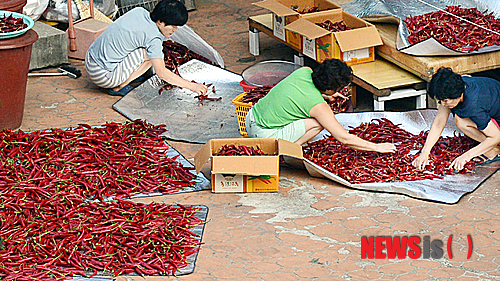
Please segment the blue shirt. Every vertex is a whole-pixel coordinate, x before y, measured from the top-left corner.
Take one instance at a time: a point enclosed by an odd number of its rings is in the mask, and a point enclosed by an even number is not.
[[[147,57],[151,59],[164,58],[163,49],[163,43],[164,37],[159,30],[155,22],[151,20],[149,11],[141,7],[136,7],[123,15],[110,25],[106,29],[91,45],[88,50],[89,54],[99,66],[109,71],[113,71],[118,63],[120,63],[130,53],[139,48],[146,48]]]
[[[492,78],[480,77],[466,77],[462,77],[466,87],[463,99],[465,99],[455,107],[451,109],[452,113],[457,115],[462,118],[470,118],[477,126],[479,130],[484,130],[492,118],[496,120],[500,125],[500,82]]]

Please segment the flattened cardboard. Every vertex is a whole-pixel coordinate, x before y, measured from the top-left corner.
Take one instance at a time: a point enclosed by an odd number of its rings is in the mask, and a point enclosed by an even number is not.
[[[344,31],[345,32],[335,32],[333,33],[342,51],[345,52],[374,46],[378,46],[383,44],[377,30],[375,26],[368,26],[362,28]],[[353,38],[357,38],[354,41]]]
[[[301,18],[285,26],[285,29],[299,34],[309,39],[314,39],[325,36],[331,33],[331,32],[321,27],[310,21]]]
[[[279,2],[272,0],[265,0],[260,2],[252,3],[254,5],[271,11],[278,16],[282,17],[283,16],[295,15],[299,15],[299,13],[295,11],[288,6]],[[285,2],[286,4],[286,1],[282,1]]]
[[[212,158],[212,173],[232,174],[253,175],[279,175],[279,161],[275,160],[278,156],[216,156]]]
[[[279,155],[284,156],[288,156],[300,159],[304,158],[303,157],[303,155],[302,146],[290,142],[282,139],[278,139],[278,147]]]
[[[326,0],[268,0],[264,0],[264,1],[253,3],[252,4],[265,9],[269,10],[279,16],[300,15],[297,11],[291,9],[291,6],[296,6],[298,10],[309,9],[307,8],[318,7],[318,11],[323,11],[333,9],[337,9],[341,7],[333,2]]]

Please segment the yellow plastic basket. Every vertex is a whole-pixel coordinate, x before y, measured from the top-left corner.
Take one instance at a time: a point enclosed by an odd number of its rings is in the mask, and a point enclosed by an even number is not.
[[[245,125],[245,119],[248,112],[253,105],[252,103],[246,103],[240,102],[246,94],[246,92],[245,92],[235,97],[232,101],[235,106],[236,111],[240,134],[245,137],[249,137],[248,136]]]

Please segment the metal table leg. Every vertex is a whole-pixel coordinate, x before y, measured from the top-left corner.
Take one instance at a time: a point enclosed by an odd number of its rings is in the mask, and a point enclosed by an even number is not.
[[[252,27],[250,27],[249,32],[249,53],[255,56],[259,56],[259,30],[256,29]]]

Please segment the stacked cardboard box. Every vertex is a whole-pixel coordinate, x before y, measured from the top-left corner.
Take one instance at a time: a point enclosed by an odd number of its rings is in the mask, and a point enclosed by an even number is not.
[[[307,9],[315,8],[319,11],[323,11],[341,8],[338,5],[327,0],[267,0],[259,2],[253,4],[271,11],[273,15],[273,35],[283,41],[300,50],[302,46],[302,36],[291,32],[284,29],[285,25],[289,24],[300,18],[301,14],[297,11],[309,10]]]
[[[379,34],[375,26],[340,9],[334,9],[305,15],[284,27],[288,31],[302,36],[302,53],[319,62],[332,58],[339,59],[350,65],[354,64],[375,61],[375,46],[383,44]],[[343,31],[332,32],[317,25],[317,23],[323,23],[328,20],[334,23],[342,21],[351,29]]]

